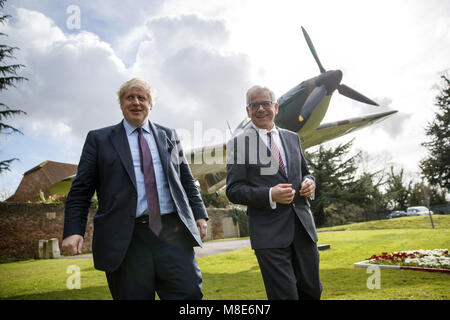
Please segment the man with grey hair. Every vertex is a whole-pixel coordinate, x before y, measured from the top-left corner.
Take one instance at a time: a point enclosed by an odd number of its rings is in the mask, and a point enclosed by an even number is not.
[[[302,151],[298,134],[276,127],[274,121],[278,108],[274,93],[266,87],[254,86],[247,91],[247,113],[253,124],[229,142],[227,149],[227,171],[226,194],[231,202],[247,206],[247,212],[251,245],[255,252],[261,271],[268,299],[320,299],[322,287],[319,277],[319,252],[316,244],[318,239],[308,200],[314,198],[315,186],[314,178],[310,173]],[[275,170],[266,170],[275,166]]]
[[[248,89],[248,90],[246,94],[246,100],[247,106],[251,103],[251,99],[252,95],[258,91],[266,91],[269,93],[271,100],[271,101],[276,102],[276,97],[273,91],[270,89],[266,87],[263,87],[259,85],[255,85]]]
[[[98,210],[94,217],[94,231],[92,247],[95,268],[105,271],[113,299],[155,299],[155,291],[161,299],[202,299],[202,276],[194,254],[193,246],[201,245],[206,232],[207,212],[186,161],[172,162],[172,154],[184,159],[183,151],[175,131],[149,121],[148,116],[154,105],[151,86],[144,81],[134,78],[123,84],[118,93],[120,105],[124,118],[119,124],[89,132],[81,156],[76,176],[66,201],[63,241],[62,248],[70,254],[81,253],[90,201],[95,191],[98,198]]]

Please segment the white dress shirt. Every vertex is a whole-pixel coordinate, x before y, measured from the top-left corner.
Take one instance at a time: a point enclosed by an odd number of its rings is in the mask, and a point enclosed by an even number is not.
[[[270,142],[268,134],[270,132],[274,139],[274,141],[280,152],[281,157],[285,168],[286,174],[287,176],[288,174],[288,170],[285,152],[281,141],[279,132],[278,128],[274,125],[272,129],[268,130],[256,127],[252,122],[253,127],[257,130],[257,131],[261,139],[266,145],[269,149],[270,151]],[[270,188],[269,193],[269,202],[272,209],[276,209],[276,204],[277,203],[272,200],[271,192],[272,188]]]
[[[278,148],[285,168],[286,174],[287,176],[288,174],[288,170],[285,151],[282,144],[278,128],[274,125],[272,129],[268,130],[256,127],[252,122],[252,125],[257,131],[262,141],[266,144],[270,151],[270,143],[269,138],[267,134],[270,132],[274,139],[274,141]],[[270,188],[269,193],[269,202],[272,209],[276,209],[276,204],[277,203],[272,200],[271,192],[272,188]],[[314,194],[310,199],[313,200],[314,198]]]

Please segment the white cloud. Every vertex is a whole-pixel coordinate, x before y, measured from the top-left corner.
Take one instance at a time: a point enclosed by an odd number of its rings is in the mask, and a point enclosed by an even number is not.
[[[250,70],[250,63],[248,57],[242,54],[229,52],[225,49],[230,35],[223,20],[206,19],[198,15],[185,15],[157,18],[149,20],[147,25],[151,40],[141,44],[133,70],[142,77],[154,85],[158,96],[155,108],[151,115],[155,121],[159,121],[168,126],[193,131],[194,121],[203,121],[203,128],[220,128],[223,133],[223,140],[215,142],[224,142],[227,127],[226,120],[235,125],[244,118],[245,93],[250,84],[249,76]],[[193,141],[190,146],[203,144],[205,141]]]
[[[17,54],[18,59],[27,67],[23,69],[23,75],[30,79],[16,89],[7,91],[6,98],[7,104],[16,104],[29,114],[23,123],[26,133],[28,129],[36,135],[38,127],[44,132],[58,124],[71,129],[64,132],[68,134],[72,134],[79,138],[86,134],[87,130],[100,126],[109,124],[113,121],[117,122],[120,111],[115,98],[115,90],[126,77],[126,70],[123,64],[108,44],[99,40],[97,36],[88,32],[68,35],[63,33],[51,20],[42,14],[24,9],[17,9],[17,21],[14,25],[10,25],[5,32],[14,40],[14,44],[22,49]]]

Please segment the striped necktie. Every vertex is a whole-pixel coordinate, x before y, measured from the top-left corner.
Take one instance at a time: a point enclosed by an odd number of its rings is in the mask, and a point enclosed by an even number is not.
[[[287,176],[285,166],[282,159],[280,152],[275,142],[271,131],[266,134],[269,136],[270,145],[270,149],[273,157],[278,160],[279,165],[281,168],[284,174]]]

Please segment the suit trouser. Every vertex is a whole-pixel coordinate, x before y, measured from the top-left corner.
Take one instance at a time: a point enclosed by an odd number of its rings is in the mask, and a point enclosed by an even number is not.
[[[254,249],[260,267],[267,294],[268,300],[279,300],[283,299],[290,300],[295,300],[299,299],[304,300],[317,300],[321,298],[322,286],[319,277],[319,253],[316,243],[312,241],[297,216],[295,221],[295,233],[294,240],[291,245],[286,248]]]
[[[149,229],[148,216],[137,218],[131,243],[124,259],[118,270],[106,273],[108,283],[113,299],[142,299],[155,300],[155,290],[160,299],[180,300],[185,299],[196,300],[202,298],[202,278],[200,269],[196,260],[194,251],[189,238],[190,234],[175,212],[162,216],[162,222],[163,228],[159,237],[155,236],[153,232]]]

